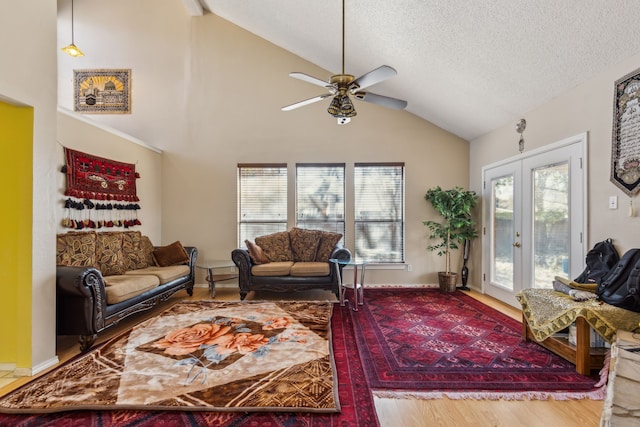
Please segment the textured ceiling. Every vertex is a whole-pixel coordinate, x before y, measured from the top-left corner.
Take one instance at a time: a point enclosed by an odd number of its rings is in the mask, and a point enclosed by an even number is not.
[[[535,0],[346,0],[345,49],[345,72],[358,76],[384,64],[395,68],[399,75],[368,89],[375,93],[408,100],[407,110],[467,140],[473,139],[519,118],[529,111],[624,60],[640,52],[640,8],[634,0]],[[341,71],[341,0],[183,0],[189,14],[213,13],[335,74]],[[292,94],[292,103],[298,99]]]

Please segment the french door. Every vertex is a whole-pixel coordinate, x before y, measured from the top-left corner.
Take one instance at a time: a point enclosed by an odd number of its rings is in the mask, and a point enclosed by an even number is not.
[[[514,296],[524,288],[551,288],[554,276],[575,277],[582,270],[585,250],[586,204],[586,133],[493,165],[483,168],[483,289],[485,293],[516,307],[520,306]]]

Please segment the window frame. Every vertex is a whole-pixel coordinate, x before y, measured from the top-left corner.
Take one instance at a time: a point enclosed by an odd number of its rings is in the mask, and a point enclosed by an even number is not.
[[[375,264],[388,264],[399,265],[405,263],[405,193],[406,177],[405,162],[359,162],[354,164],[353,178],[354,182],[353,191],[354,211],[353,215],[354,227],[354,253],[353,255],[355,260]],[[360,215],[367,210],[357,211],[358,206],[364,204],[361,198],[362,196],[359,180],[363,178],[359,174],[359,170],[363,168],[400,168],[397,174],[401,180],[394,184],[399,187],[400,194],[394,196],[400,199],[394,209],[390,210],[397,213],[388,217],[380,217],[380,210],[376,210],[376,215],[371,219],[366,219]],[[392,232],[388,239],[385,240],[392,250],[387,252],[397,254],[391,258],[377,257],[371,258],[371,255],[365,255],[360,243],[362,239],[360,235],[367,225],[372,225],[374,230],[384,223],[392,224],[390,228]],[[393,233],[393,224],[396,224],[397,230]],[[393,241],[399,239],[398,243]]]
[[[237,166],[237,235],[238,243],[240,247],[244,245],[245,240],[255,241],[255,237],[273,232],[284,231],[288,230],[288,167],[286,163],[239,163]],[[284,209],[279,211],[280,218],[274,217],[270,219],[267,215],[261,220],[252,219],[248,220],[243,220],[244,215],[243,202],[247,191],[252,190],[257,192],[264,190],[264,185],[260,185],[253,188],[243,185],[243,171],[248,169],[263,170],[270,169],[274,170],[279,169],[274,177],[285,182],[274,183],[276,184],[272,187],[278,191],[277,198],[283,198],[284,205]],[[274,196],[273,195],[266,198],[262,203],[266,205],[273,205]],[[248,229],[253,228],[259,230],[261,225],[264,231],[260,231],[251,233]],[[262,209],[258,212],[265,213]]]
[[[296,163],[295,168],[295,187],[294,191],[295,207],[295,227],[321,230],[343,234],[340,242],[344,243],[346,232],[346,163]],[[333,205],[334,208],[342,206],[341,210],[333,209],[334,215],[329,215],[326,220],[306,219],[300,214],[304,207],[301,198],[301,186],[300,171],[311,168],[326,169],[336,168],[341,170],[341,176],[337,177],[343,181],[338,183],[340,192],[333,192],[328,194],[337,198]]]

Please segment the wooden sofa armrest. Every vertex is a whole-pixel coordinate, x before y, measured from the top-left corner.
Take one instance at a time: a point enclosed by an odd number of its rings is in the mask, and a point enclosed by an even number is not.
[[[105,284],[100,271],[93,267],[56,266],[56,275],[57,297],[56,299],[58,323],[57,328],[59,334],[68,335],[93,335],[104,328],[104,313],[106,309],[106,299]]]
[[[251,283],[251,270],[253,263],[247,249],[243,248],[239,248],[233,250],[231,254],[231,258],[234,263],[238,268],[238,280],[240,289],[245,289],[247,285]]]
[[[185,248],[186,251],[189,256],[189,262],[188,264],[190,268],[190,277],[193,282],[195,279],[195,271],[198,253],[197,247],[187,246],[183,248]]]

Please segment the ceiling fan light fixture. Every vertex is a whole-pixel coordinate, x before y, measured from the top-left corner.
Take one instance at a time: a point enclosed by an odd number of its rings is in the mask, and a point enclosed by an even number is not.
[[[331,102],[328,108],[327,107],[327,112],[334,117],[340,117],[341,104],[339,95],[337,95],[333,97]]]
[[[348,95],[342,95],[340,101],[340,112],[341,116],[348,117],[352,117],[356,116],[357,112],[356,112],[352,102],[349,97]]]
[[[340,125],[350,122],[350,118],[356,116],[356,112],[350,94],[360,101],[381,105],[388,108],[399,110],[404,109],[407,105],[406,101],[369,92],[363,90],[396,75],[396,70],[389,66],[383,65],[356,78],[352,74],[345,74],[345,0],[342,1],[342,72],[330,77],[329,81],[322,80],[299,72],[288,73],[292,77],[325,88],[329,93],[282,107],[281,110],[288,111],[323,100],[328,97],[332,97],[327,112],[336,119]]]

